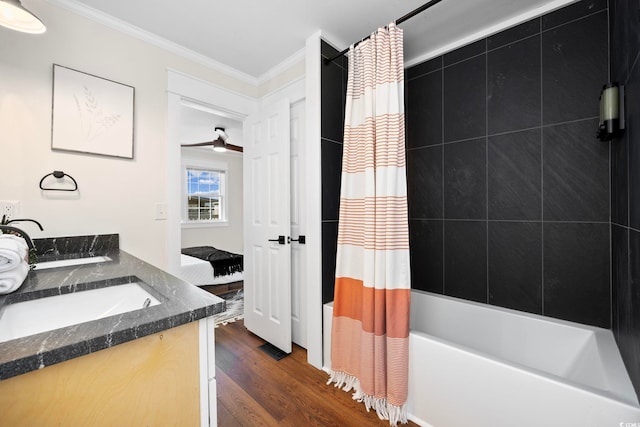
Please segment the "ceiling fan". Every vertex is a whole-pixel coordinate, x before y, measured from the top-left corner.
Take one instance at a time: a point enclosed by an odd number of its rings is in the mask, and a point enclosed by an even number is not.
[[[236,145],[228,143],[228,135],[223,127],[215,127],[214,139],[211,141],[197,143],[191,144],[181,144],[181,147],[191,147],[208,146],[212,146],[214,151],[219,152],[225,152],[226,150],[230,150],[242,153],[243,151],[243,147]]]

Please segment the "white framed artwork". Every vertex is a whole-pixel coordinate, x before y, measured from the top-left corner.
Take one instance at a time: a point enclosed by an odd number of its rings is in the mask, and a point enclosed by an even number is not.
[[[52,150],[59,150],[133,159],[134,124],[134,87],[55,64],[53,70],[52,141],[51,146]]]

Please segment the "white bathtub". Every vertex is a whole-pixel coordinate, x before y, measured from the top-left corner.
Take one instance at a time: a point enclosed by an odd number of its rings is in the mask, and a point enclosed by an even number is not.
[[[420,425],[436,427],[472,426],[477,427],[554,427],[616,427],[630,423],[640,423],[640,407],[611,332],[607,330],[428,293],[412,291],[408,406],[409,418]],[[332,303],[324,306],[325,367],[330,365],[330,330]]]

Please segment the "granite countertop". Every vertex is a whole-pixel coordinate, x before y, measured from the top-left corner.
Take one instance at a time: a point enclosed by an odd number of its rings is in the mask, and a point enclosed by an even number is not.
[[[119,249],[118,235],[101,235],[51,239],[35,239],[39,262],[56,259],[80,258],[101,255],[108,256],[111,260],[106,262],[31,271],[22,286],[15,292],[0,297],[0,316],[5,305],[18,302],[73,292],[135,282],[161,302],[161,304],[113,316],[0,343],[0,380],[2,380],[58,363],[191,322],[222,312],[226,309],[224,300],[161,270]]]

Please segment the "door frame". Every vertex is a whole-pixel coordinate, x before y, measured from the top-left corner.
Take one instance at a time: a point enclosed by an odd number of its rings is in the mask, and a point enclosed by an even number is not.
[[[307,38],[305,44],[305,117],[306,135],[305,139],[306,177],[305,188],[307,210],[306,215],[307,256],[306,261],[307,312],[307,362],[318,369],[323,367],[322,261],[321,172],[321,73],[322,66],[321,45],[322,31],[319,30]]]
[[[305,112],[307,126],[305,155],[307,170],[313,178],[308,178],[305,191],[307,208],[306,226],[307,230],[306,262],[307,294],[307,361],[318,369],[322,369],[322,314],[321,279],[320,186],[320,143],[314,144],[316,134],[319,135],[319,73],[320,47],[319,32],[307,39],[306,56],[306,75],[293,80],[287,84],[259,98],[255,98],[225,89],[188,74],[172,69],[167,70],[167,89],[168,95],[166,161],[166,197],[167,203],[166,238],[165,242],[167,271],[171,274],[178,275],[180,270],[181,213],[179,203],[172,202],[181,198],[180,173],[180,110],[182,102],[186,101],[243,119],[258,109],[260,105],[266,105],[284,97],[288,98],[292,104],[305,99]],[[314,116],[311,122],[317,122],[318,129],[309,129],[310,109]],[[319,62],[311,68],[309,62],[310,57]],[[310,79],[317,90],[310,90],[307,84]],[[309,69],[317,68],[317,69],[309,80]],[[309,106],[317,101],[317,110]],[[309,53],[309,45],[313,47]]]

